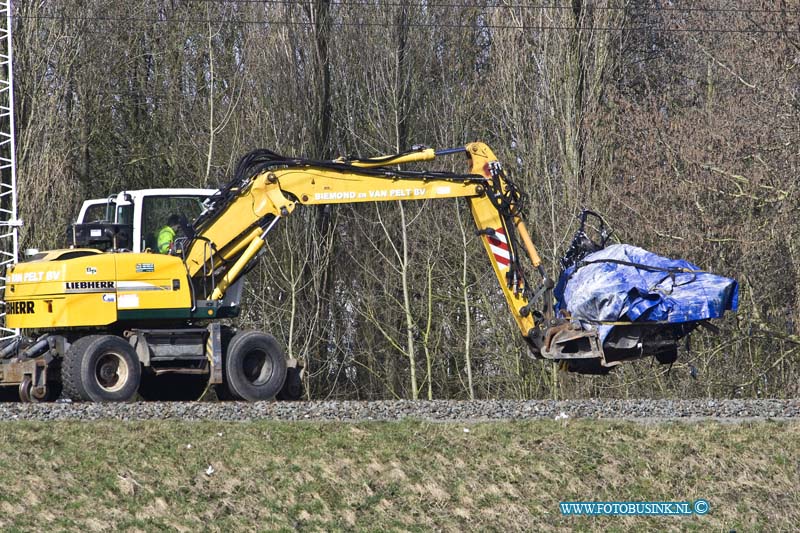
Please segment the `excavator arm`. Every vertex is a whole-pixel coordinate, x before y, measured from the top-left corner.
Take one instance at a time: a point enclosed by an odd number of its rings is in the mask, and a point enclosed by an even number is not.
[[[46,251],[9,268],[4,310],[8,327],[26,329],[36,336],[21,336],[0,346],[0,387],[18,386],[22,401],[44,400],[57,393],[59,380],[72,400],[127,401],[137,393],[157,400],[159,391],[181,393],[167,377],[204,377],[194,397],[212,383],[220,398],[263,400],[279,397],[299,398],[303,371],[296,361],[287,360],[273,336],[257,331],[236,331],[214,320],[237,315],[243,277],[254,267],[272,228],[302,205],[464,198],[468,203],[480,238],[510,312],[534,356],[561,362],[566,369],[581,373],[604,373],[621,362],[651,355],[667,365],[677,358],[677,342],[701,322],[737,307],[737,282],[707,273],[684,261],[671,261],[628,245],[597,246],[584,234],[584,222],[561,266],[565,268],[557,288],[546,274],[524,223],[524,195],[507,175],[491,150],[480,142],[445,150],[420,149],[378,158],[344,158],[328,161],[288,158],[264,149],[251,152],[239,162],[233,180],[206,200],[204,212],[191,224],[186,223],[178,255],[127,250],[122,235],[126,225],[100,223],[85,229],[113,246],[107,253],[90,247]],[[466,156],[469,165],[464,173],[415,170],[407,165],[456,154]],[[613,278],[628,290],[609,285],[605,274],[623,266],[635,270]],[[624,295],[623,314],[606,302]],[[122,193],[117,208],[129,205],[128,194]],[[559,312],[554,311],[554,289],[559,290]],[[675,282],[679,275],[692,277],[688,282]],[[686,284],[702,278],[701,282],[687,289]],[[536,269],[538,283],[529,281]]]
[[[553,311],[552,282],[546,275],[537,252],[523,221],[524,196],[506,175],[490,148],[482,143],[471,143],[462,148],[442,150],[422,149],[392,156],[364,159],[354,158],[325,161],[285,158],[265,150],[251,152],[238,166],[234,180],[210,200],[208,208],[189,229],[190,239],[184,250],[184,262],[196,287],[203,287],[210,301],[220,301],[229,288],[246,273],[265,244],[269,233],[281,219],[290,216],[299,205],[311,205],[461,198],[467,199],[479,235],[514,320],[536,356],[552,359],[579,358],[604,359],[595,333],[556,318]],[[434,159],[455,154],[465,154],[469,161],[468,173],[401,170],[402,165]],[[526,269],[538,270],[542,280],[536,287],[528,282]]]

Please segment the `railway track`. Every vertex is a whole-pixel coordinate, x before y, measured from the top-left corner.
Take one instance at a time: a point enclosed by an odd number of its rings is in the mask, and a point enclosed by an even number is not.
[[[113,420],[132,421],[155,420],[213,420],[220,421],[287,420],[341,421],[347,422],[390,421],[408,419],[432,421],[551,420],[590,419],[655,421],[668,420],[715,420],[732,422],[763,419],[800,420],[800,399],[749,399],[637,400],[590,399],[558,401],[536,400],[524,401],[502,400],[460,401],[376,401],[368,402],[346,401],[274,402],[141,402],[110,404],[57,402],[36,404],[24,403],[0,403],[0,421],[25,420]]]

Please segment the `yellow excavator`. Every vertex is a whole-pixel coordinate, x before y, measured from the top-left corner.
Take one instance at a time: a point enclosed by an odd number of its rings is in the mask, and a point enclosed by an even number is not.
[[[166,399],[197,395],[207,386],[214,386],[220,398],[252,401],[299,397],[302,366],[287,360],[277,340],[267,333],[235,330],[219,321],[239,315],[243,276],[254,267],[272,229],[302,205],[467,198],[477,230],[510,311],[534,357],[575,364],[570,369],[596,374],[626,359],[646,355],[639,346],[629,354],[616,354],[614,361],[607,361],[596,331],[556,315],[553,305],[553,287],[523,221],[523,194],[508,177],[488,145],[476,142],[454,149],[416,148],[404,153],[372,158],[344,158],[322,161],[285,157],[268,150],[255,150],[241,159],[231,182],[215,192],[206,191],[192,200],[203,209],[192,221],[182,220],[183,239],[166,254],[159,253],[142,226],[142,208],[126,209],[124,193],[110,211],[125,213],[128,220],[83,221],[70,229],[71,248],[38,253],[8,269],[6,299],[7,326],[25,332],[0,348],[0,386],[17,386],[22,401],[41,401],[57,397],[62,392],[74,401],[128,401],[138,393],[145,398]],[[410,170],[405,165],[453,155],[466,156],[468,167],[464,173]],[[528,278],[535,270],[540,281],[532,283]],[[174,197],[192,197],[185,190]]]

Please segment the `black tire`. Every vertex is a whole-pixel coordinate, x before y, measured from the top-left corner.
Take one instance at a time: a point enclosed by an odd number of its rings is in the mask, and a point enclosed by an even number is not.
[[[172,374],[165,374],[158,376],[148,369],[142,373],[141,382],[138,391],[143,400],[150,401],[194,401],[199,400],[205,391],[208,384],[208,375]]]
[[[233,396],[249,401],[273,400],[281,390],[285,382],[287,370],[285,357],[277,341],[270,335],[256,331],[247,331],[236,334],[231,341],[224,359],[224,371],[226,384]]]
[[[79,339],[70,345],[62,364],[62,377],[65,395],[75,401],[116,402],[130,401],[136,393],[140,383],[141,373],[141,366],[134,350],[129,343],[114,335],[91,335]]]
[[[65,397],[74,400],[87,400],[88,398],[81,377],[81,367],[83,355],[90,343],[99,338],[97,335],[90,335],[78,339],[71,343],[62,361],[62,377],[63,389]]]

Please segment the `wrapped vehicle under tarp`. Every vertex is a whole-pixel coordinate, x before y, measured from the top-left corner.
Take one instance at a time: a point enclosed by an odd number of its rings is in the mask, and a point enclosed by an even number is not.
[[[738,285],[735,280],[707,272],[688,261],[663,257],[635,246],[620,244],[603,247],[588,240],[583,232],[583,226],[573,243],[583,241],[583,253],[576,254],[562,263],[564,267],[554,291],[557,312],[560,317],[579,322],[584,330],[596,329],[600,340],[605,361],[598,366],[596,360],[577,360],[568,362],[568,369],[585,373],[606,373],[617,362],[652,355],[662,364],[676,361],[678,341],[709,319],[721,318],[727,310],[735,311],[738,306]],[[586,366],[595,365],[595,372]]]

